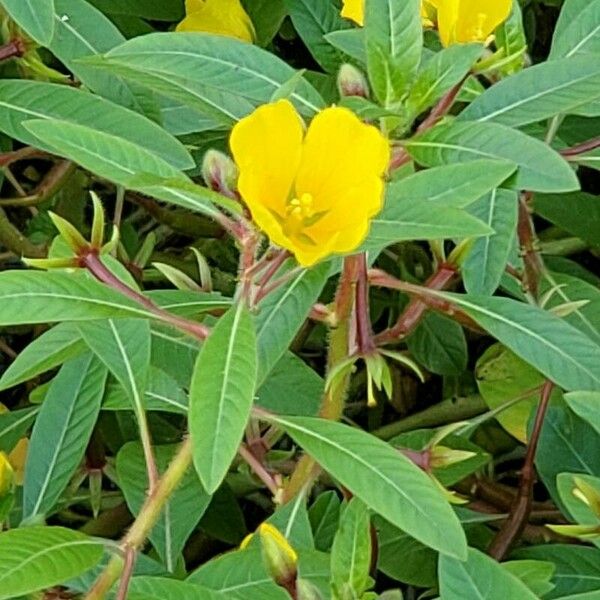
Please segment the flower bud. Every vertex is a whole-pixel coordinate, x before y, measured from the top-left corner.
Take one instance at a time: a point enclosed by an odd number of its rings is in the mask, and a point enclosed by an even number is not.
[[[345,62],[341,67],[338,74],[337,83],[339,92],[341,97],[357,96],[365,98],[369,98],[369,87],[366,79],[362,72],[352,65]]]
[[[275,582],[282,587],[286,587],[293,583],[297,576],[297,564],[298,558],[297,554],[282,534],[273,526],[268,523],[262,523],[258,529],[258,533],[261,541],[263,559],[269,573]]]
[[[55,227],[71,249],[75,254],[79,254],[89,247],[88,243],[80,232],[67,220],[52,212],[48,213]]]
[[[225,154],[212,148],[205,153],[202,165],[202,176],[207,186],[211,189],[230,197],[237,187],[238,169],[234,162]]]
[[[13,487],[14,479],[14,471],[5,452],[0,452],[0,499],[9,494]]]
[[[430,449],[430,468],[442,468],[451,466],[474,457],[476,453],[468,451],[454,449],[442,446],[436,446]]]
[[[323,598],[320,592],[313,584],[308,581],[304,579],[298,579],[296,586],[296,594],[298,600],[322,600]]]

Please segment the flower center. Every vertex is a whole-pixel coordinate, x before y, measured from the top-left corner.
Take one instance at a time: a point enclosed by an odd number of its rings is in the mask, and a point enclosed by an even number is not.
[[[315,213],[313,205],[314,201],[313,196],[309,193],[304,192],[299,198],[294,198],[290,200],[286,209],[286,216],[293,221],[301,222],[305,219],[313,217]]]
[[[486,36],[484,29],[484,25],[486,20],[486,13],[478,13],[476,17],[475,22],[471,28],[470,35],[471,40],[476,41],[481,41],[485,40]]]

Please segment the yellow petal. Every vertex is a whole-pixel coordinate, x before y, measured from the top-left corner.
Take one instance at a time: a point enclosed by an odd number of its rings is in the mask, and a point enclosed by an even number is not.
[[[29,444],[29,440],[26,438],[21,438],[9,455],[9,460],[14,470],[15,480],[15,485],[22,485],[24,480],[25,466]]]
[[[242,6],[239,0],[186,0],[186,17],[177,27],[177,31],[205,32],[232,37],[252,43],[255,38],[255,30],[250,18]]]
[[[477,41],[485,41],[495,30],[510,14],[512,7],[512,0],[461,0],[458,20],[455,30],[455,41],[458,43],[467,43]]]
[[[503,21],[507,20],[512,8],[512,0],[427,0],[438,9],[437,17],[440,36],[443,45],[448,46],[455,43],[468,43],[476,41],[485,41]]]
[[[455,42],[455,30],[458,19],[461,0],[432,0],[431,4],[437,8],[437,18],[439,35],[443,46],[446,47]]]
[[[365,0],[343,0],[343,7],[341,13],[342,17],[352,20],[361,26],[364,24],[364,6]]]
[[[283,232],[281,222],[286,217],[286,206],[293,189],[293,184],[301,158],[303,131],[303,124],[293,105],[287,100],[281,100],[277,102],[261,106],[250,115],[242,119],[234,126],[230,140],[232,153],[239,170],[238,190],[249,208],[256,223],[271,239],[275,244],[288,248],[289,242]]]

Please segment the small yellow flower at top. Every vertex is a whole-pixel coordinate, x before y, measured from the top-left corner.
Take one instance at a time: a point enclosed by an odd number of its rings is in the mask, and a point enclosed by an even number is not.
[[[291,251],[302,266],[310,266],[335,253],[347,253],[356,249],[366,237],[371,218],[381,210],[384,190],[383,178],[390,160],[390,145],[377,128],[363,123],[351,110],[340,107],[327,108],[315,116],[305,133],[304,123],[294,107],[287,99],[261,106],[234,126],[230,140],[232,153],[239,170],[238,190],[251,212],[255,223],[268,235],[272,242]]]
[[[512,9],[513,0],[422,0],[421,7],[422,22],[425,27],[432,27],[437,21],[441,42],[445,47],[455,44],[487,41],[497,27],[507,19]],[[362,26],[364,22],[364,8],[365,0],[343,0],[342,16],[350,19]]]
[[[351,20],[363,27],[364,23],[365,0],[343,0],[343,7],[341,12],[341,16]],[[421,14],[424,26],[429,27],[433,26],[431,8],[428,4],[429,0],[422,0],[421,9]]]
[[[254,42],[256,36],[253,24],[249,16],[241,5],[240,0],[186,0],[186,16],[177,27],[177,31],[192,32],[203,32],[217,34],[236,38],[250,43]]]
[[[437,21],[441,42],[445,47],[456,44],[475,42],[485,42],[492,35],[496,28],[506,20],[511,12],[514,0],[428,0],[437,10]]]

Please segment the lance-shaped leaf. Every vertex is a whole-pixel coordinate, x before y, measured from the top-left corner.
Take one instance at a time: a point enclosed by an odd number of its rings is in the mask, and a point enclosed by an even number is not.
[[[13,20],[32,38],[41,45],[47,45],[52,38],[54,31],[54,0],[0,0],[0,3],[8,13]]]
[[[194,448],[194,464],[205,489],[211,494],[218,488],[238,450],[247,423],[255,392],[257,365],[256,334],[251,315],[245,307],[241,304],[230,309],[220,320],[202,347],[195,366],[190,389],[189,426]]]

